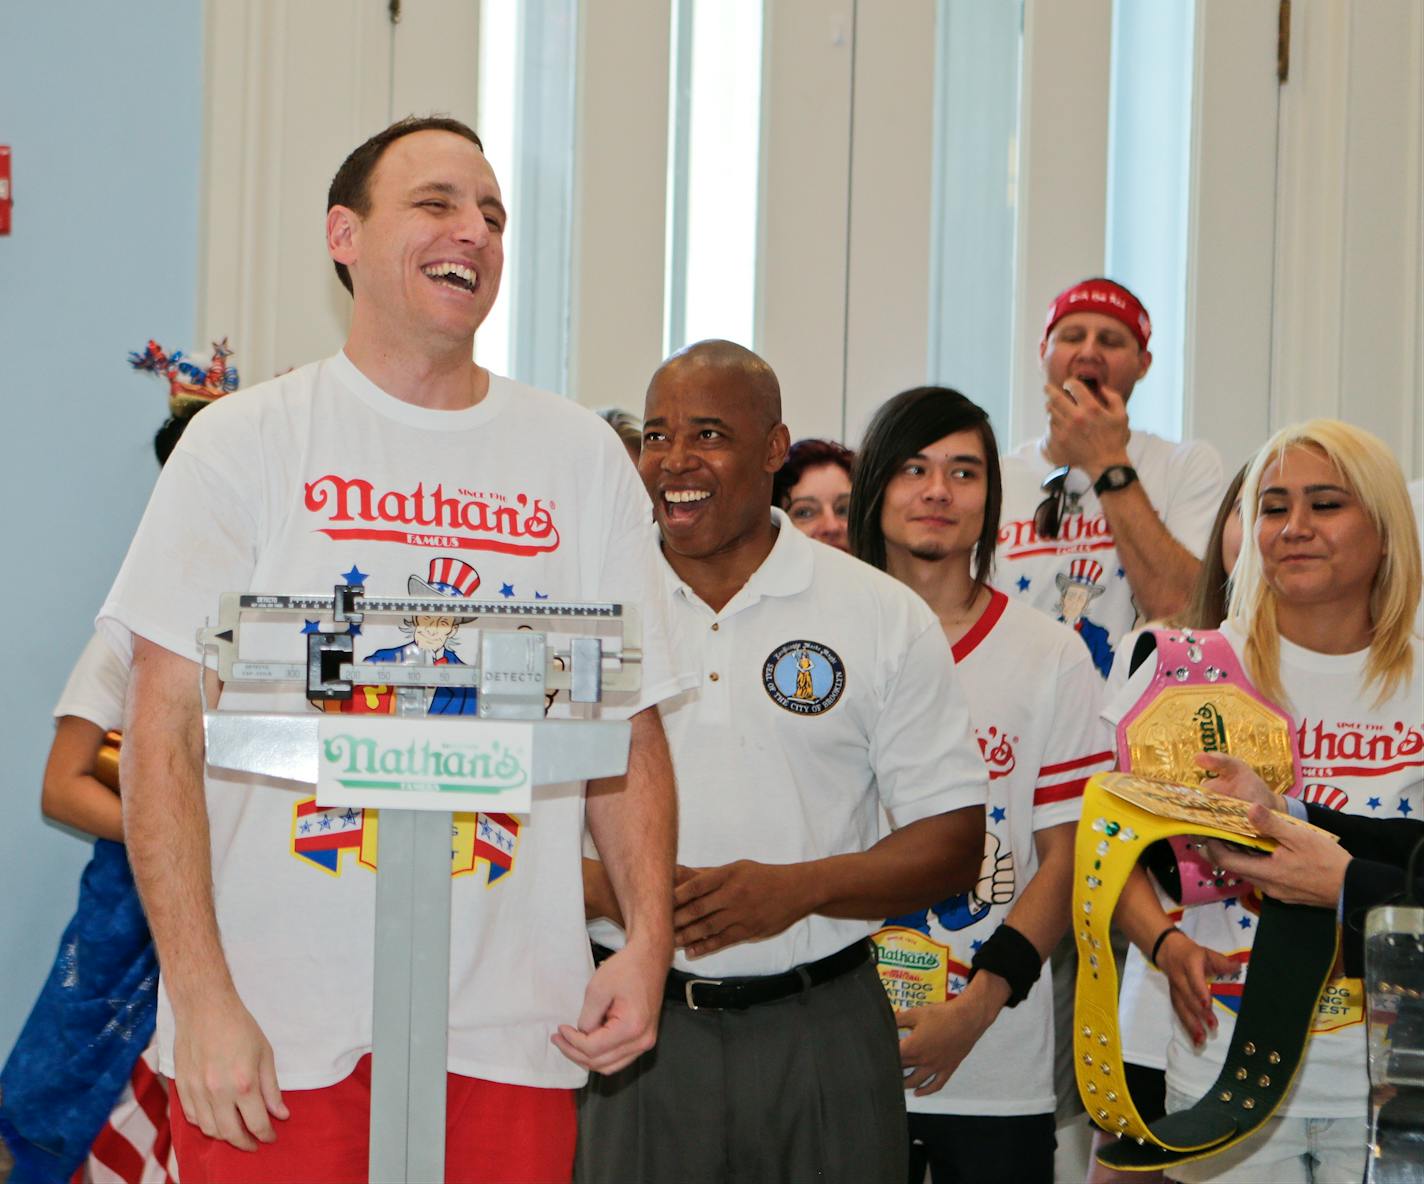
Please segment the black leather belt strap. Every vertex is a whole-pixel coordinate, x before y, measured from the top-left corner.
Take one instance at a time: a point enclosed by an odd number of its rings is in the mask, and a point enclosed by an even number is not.
[[[856,942],[826,957],[774,975],[715,979],[701,977],[670,969],[665,986],[665,1000],[680,1003],[692,1010],[740,1010],[790,997],[810,988],[831,981],[873,960],[874,947],[868,938]],[[595,962],[600,964],[614,952],[595,943],[593,947]]]
[[[1098,1158],[1105,1166],[1128,1171],[1155,1171],[1209,1155],[1237,1142],[1260,1126],[1282,1103],[1299,1068],[1306,1049],[1308,1029],[1321,989],[1330,977],[1336,954],[1336,922],[1332,909],[1286,904],[1263,896],[1257,930],[1233,1036],[1217,1080],[1205,1096],[1189,1109],[1167,1115],[1149,1125],[1159,1145],[1125,1138],[1100,1150]]]

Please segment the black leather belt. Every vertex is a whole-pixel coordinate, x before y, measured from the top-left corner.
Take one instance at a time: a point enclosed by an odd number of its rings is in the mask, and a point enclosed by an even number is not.
[[[790,997],[810,988],[843,976],[874,959],[874,947],[867,937],[823,958],[774,975],[710,979],[675,970],[669,970],[664,993],[665,1000],[683,1004],[691,1010],[740,1010]],[[601,963],[615,952],[594,942],[593,949],[595,963]]]

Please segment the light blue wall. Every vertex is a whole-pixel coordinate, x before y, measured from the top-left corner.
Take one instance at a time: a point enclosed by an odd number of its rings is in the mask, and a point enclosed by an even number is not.
[[[141,4],[56,1],[6,6],[0,34],[0,141],[14,148],[14,233],[0,239],[0,397],[9,444],[1,470],[9,560],[0,576],[0,626],[6,630],[6,675],[0,682],[0,1053],[7,1053],[34,999],[75,899],[78,875],[90,852],[87,843],[41,820],[38,806],[41,775],[52,731],[49,713],[121,559],[156,473],[150,437],[167,411],[163,382],[128,370],[126,356],[152,336],[170,348],[198,349],[193,340],[202,105],[202,5],[195,0],[146,0]]]

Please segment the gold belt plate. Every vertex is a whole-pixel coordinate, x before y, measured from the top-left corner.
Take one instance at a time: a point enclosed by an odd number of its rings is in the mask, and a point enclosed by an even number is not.
[[[1204,773],[1193,761],[1198,752],[1218,752],[1238,757],[1250,765],[1274,792],[1285,793],[1295,784],[1289,720],[1242,689],[1225,683],[1211,686],[1164,687],[1155,698],[1125,729],[1131,771],[1141,776],[1197,786],[1204,780]]]

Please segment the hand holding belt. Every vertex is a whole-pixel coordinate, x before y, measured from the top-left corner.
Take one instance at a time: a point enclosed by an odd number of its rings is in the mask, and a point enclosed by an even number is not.
[[[1123,1137],[1098,1155],[1099,1162],[1116,1169],[1150,1171],[1226,1150],[1248,1136],[1281,1105],[1300,1064],[1312,1014],[1336,959],[1337,930],[1333,911],[1263,899],[1248,975],[1226,1060],[1214,1086],[1193,1107],[1146,1124],[1135,1107],[1125,1082],[1118,1019],[1118,978],[1109,943],[1109,923],[1126,880],[1148,843],[1182,834],[1222,839],[1267,852],[1275,843],[1244,832],[1244,804],[1123,774],[1098,774],[1087,783],[1077,835],[1071,920],[1079,956],[1073,1034],[1077,1082],[1088,1112],[1102,1128]],[[1153,811],[1148,805],[1175,812],[1172,817]]]
[[[1130,665],[1134,670],[1155,653],[1156,667],[1150,686],[1117,725],[1118,769],[1186,785],[1200,785],[1205,777],[1193,759],[1201,751],[1235,755],[1249,763],[1275,793],[1289,793],[1300,781],[1296,730],[1292,717],[1262,697],[1250,683],[1229,641],[1216,630],[1155,629],[1143,631],[1136,644]],[[1184,907],[1238,895],[1245,887],[1239,879],[1214,869],[1184,837],[1175,834],[1146,855],[1144,863],[1169,895]]]

